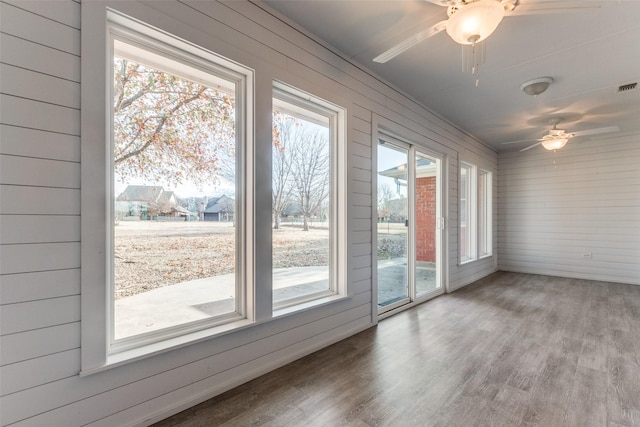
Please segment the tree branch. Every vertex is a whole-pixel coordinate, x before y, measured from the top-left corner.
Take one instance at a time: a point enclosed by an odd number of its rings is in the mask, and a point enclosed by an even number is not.
[[[160,120],[153,133],[140,148],[120,157],[120,158],[114,160],[114,164],[120,163],[130,158],[138,155],[148,148],[153,142],[155,138],[162,130],[168,118],[181,108],[198,99],[208,88],[202,85],[196,94],[178,103],[165,114]]]

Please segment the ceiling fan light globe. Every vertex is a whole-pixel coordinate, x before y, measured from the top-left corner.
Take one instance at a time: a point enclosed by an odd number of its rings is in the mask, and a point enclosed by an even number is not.
[[[551,138],[549,139],[545,139],[541,141],[542,146],[546,149],[549,150],[558,150],[564,147],[568,141],[568,139],[566,138]]]
[[[504,7],[498,0],[478,0],[477,1],[466,5],[455,12],[447,21],[446,30],[450,37],[459,44],[470,45],[482,41],[492,34],[500,23],[504,16]]]

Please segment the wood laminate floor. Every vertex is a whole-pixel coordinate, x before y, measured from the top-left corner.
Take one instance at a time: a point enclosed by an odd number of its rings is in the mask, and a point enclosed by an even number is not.
[[[445,295],[384,320],[377,326],[299,360],[161,422],[157,426],[512,426],[640,426],[640,286],[500,272],[451,294]]]

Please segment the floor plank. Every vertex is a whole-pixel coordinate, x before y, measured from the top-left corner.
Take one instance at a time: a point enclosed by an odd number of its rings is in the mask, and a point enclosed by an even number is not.
[[[605,391],[607,388],[607,374],[600,371],[578,366],[572,392],[563,425],[574,426],[595,427],[607,425],[607,399]]]
[[[640,426],[640,287],[610,283],[513,273],[499,272],[451,294],[445,295],[381,321],[377,326],[299,360],[156,424],[157,427],[184,426],[513,426]]]

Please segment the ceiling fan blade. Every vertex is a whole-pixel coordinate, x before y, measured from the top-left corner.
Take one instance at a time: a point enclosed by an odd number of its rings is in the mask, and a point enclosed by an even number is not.
[[[606,127],[590,129],[581,131],[573,132],[572,134],[574,137],[579,136],[592,135],[605,133],[616,132],[620,130],[618,126],[608,126],[610,127]]]
[[[568,0],[552,0],[548,1],[538,1],[534,2],[520,3],[511,11],[506,13],[513,16],[522,15],[551,14],[560,13],[568,13],[592,11],[592,10],[601,8],[604,2],[600,1],[569,0]]]
[[[447,0],[425,0],[425,1],[436,5],[441,6],[447,7],[449,5],[449,1]]]
[[[532,141],[540,141],[540,139],[536,139],[535,138],[531,139],[528,139],[518,140],[506,142],[501,143],[502,145],[506,145],[518,143]]]
[[[524,148],[518,151],[522,152],[525,151],[526,151],[535,147],[541,144],[541,142],[538,142],[534,144]]]
[[[385,63],[400,54],[426,39],[444,30],[446,27],[447,20],[443,20],[414,35],[399,43],[373,59],[374,62],[381,63]]]

